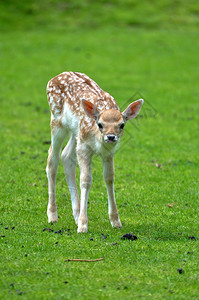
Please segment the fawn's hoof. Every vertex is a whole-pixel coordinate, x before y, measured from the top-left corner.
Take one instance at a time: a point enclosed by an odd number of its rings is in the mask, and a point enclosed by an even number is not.
[[[117,228],[121,228],[122,226],[121,222],[119,218],[119,217],[115,218],[110,218],[110,220],[112,227]]]
[[[87,233],[87,225],[80,225],[82,226],[78,226],[77,232],[80,233]]]
[[[52,223],[50,222],[54,223],[58,221],[58,217],[57,212],[52,212],[48,211],[47,213],[48,217],[48,223]]]
[[[86,233],[87,231],[88,225],[88,221],[87,217],[81,216],[80,216],[78,220],[78,227],[77,232],[80,233]]]

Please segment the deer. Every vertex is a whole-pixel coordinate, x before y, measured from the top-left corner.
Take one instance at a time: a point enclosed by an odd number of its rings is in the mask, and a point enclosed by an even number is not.
[[[86,233],[88,229],[87,207],[89,191],[92,183],[91,162],[93,155],[98,155],[102,158],[103,166],[103,177],[106,184],[108,199],[108,211],[109,217],[112,227],[121,228],[122,226],[119,216],[115,198],[114,187],[114,154],[124,131],[124,127],[127,121],[135,118],[138,114],[143,104],[144,100],[140,99],[133,102],[122,112],[120,110],[114,98],[108,93],[102,90],[96,82],[83,73],[75,72],[63,72],[50,80],[47,85],[47,96],[51,113],[51,144],[48,153],[47,165],[46,170],[48,181],[48,193],[49,197],[47,209],[48,222],[53,223],[58,221],[57,207],[55,196],[56,175],[59,162],[61,157],[63,163],[64,171],[71,198],[73,214],[74,219],[77,225],[77,233]],[[80,200],[76,183],[76,168],[78,162],[80,173],[80,189],[81,195]],[[70,134],[69,141],[61,153],[62,144],[68,134]]]

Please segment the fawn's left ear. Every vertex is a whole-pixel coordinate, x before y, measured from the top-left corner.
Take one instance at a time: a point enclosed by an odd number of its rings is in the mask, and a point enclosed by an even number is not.
[[[144,102],[144,100],[142,99],[138,99],[140,100],[137,100],[132,103],[124,110],[122,114],[124,118],[126,121],[134,118],[137,116]]]
[[[95,105],[90,102],[86,100],[82,100],[82,104],[85,112],[87,116],[96,120],[98,119],[99,114],[100,114]]]

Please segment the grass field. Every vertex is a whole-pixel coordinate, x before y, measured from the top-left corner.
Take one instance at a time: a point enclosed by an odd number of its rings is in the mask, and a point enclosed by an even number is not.
[[[146,1],[95,1],[42,1],[16,2],[11,0],[0,4],[0,183],[0,299],[107,299],[198,299],[199,291],[199,237],[198,230],[199,190],[198,186],[199,164],[199,83],[198,61],[199,45],[198,33],[199,27],[199,6],[197,1],[160,1],[154,1],[153,6]],[[120,107],[124,108],[131,99],[142,97],[146,100],[140,117],[128,124],[120,147],[115,156],[116,177],[115,182],[116,199],[123,227],[119,230],[112,229],[108,218],[106,189],[103,180],[101,162],[99,158],[94,159],[92,168],[93,182],[89,197],[88,215],[89,225],[88,234],[77,234],[77,228],[73,219],[69,193],[65,180],[63,168],[60,163],[57,179],[57,198],[59,222],[53,225],[47,223],[46,209],[48,196],[45,169],[50,137],[50,117],[45,88],[49,79],[65,70],[84,72],[97,82],[102,88],[114,96]],[[101,257],[105,260],[93,263],[64,261],[70,258],[95,259]],[[121,240],[122,235],[130,232],[138,237],[137,241]]]

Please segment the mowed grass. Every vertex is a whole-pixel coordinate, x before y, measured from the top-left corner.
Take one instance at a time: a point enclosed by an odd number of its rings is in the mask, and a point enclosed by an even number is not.
[[[89,299],[197,299],[199,292],[198,281],[199,273],[198,262],[199,258],[198,227],[199,192],[198,188],[199,162],[198,148],[199,120],[199,88],[198,57],[199,45],[197,24],[180,27],[171,26],[167,29],[156,26],[126,26],[116,27],[114,22],[106,26],[92,28],[72,27],[72,16],[69,20],[71,25],[70,29],[55,24],[54,28],[44,27],[32,29],[10,30],[1,33],[0,50],[1,75],[0,80],[0,176],[1,182],[0,201],[0,299],[9,299]],[[45,91],[48,80],[59,73],[69,70],[83,72],[92,78],[105,90],[113,95],[123,110],[131,99],[142,97],[146,100],[139,118],[130,122],[126,127],[123,139],[115,157],[115,186],[116,198],[123,227],[119,230],[111,228],[107,212],[108,208],[106,190],[103,180],[101,161],[95,156],[92,167],[93,182],[89,197],[88,213],[89,223],[88,234],[77,234],[77,229],[73,219],[69,193],[66,183],[62,166],[60,162],[57,179],[57,199],[59,222],[53,225],[47,223],[46,211],[48,196],[45,170],[50,138],[50,115]],[[95,259],[101,257],[105,260],[97,262],[70,262],[64,261],[70,258]],[[138,237],[137,241],[121,240],[122,235],[130,232]],[[77,168],[77,181],[79,185],[79,169]]]

